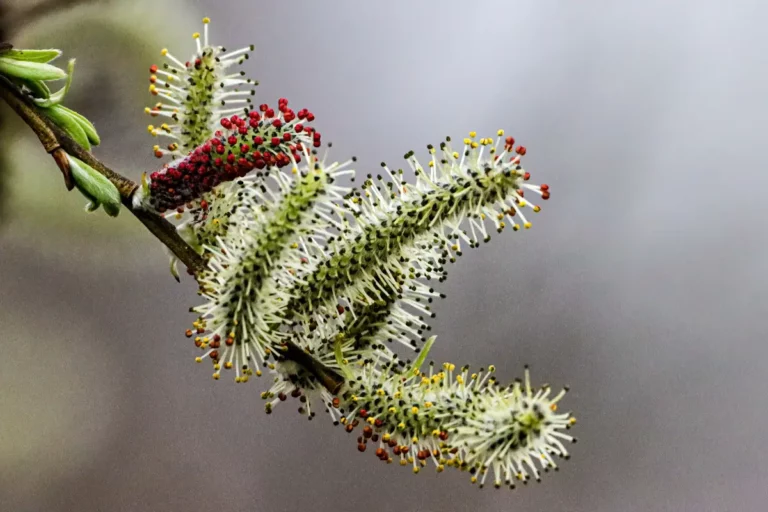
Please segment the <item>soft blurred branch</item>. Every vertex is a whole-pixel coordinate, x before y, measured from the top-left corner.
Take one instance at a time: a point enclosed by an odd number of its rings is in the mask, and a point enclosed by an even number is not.
[[[149,230],[157,238],[196,275],[205,268],[205,260],[181,238],[172,224],[156,213],[133,205],[132,197],[138,186],[135,182],[108,167],[83,148],[46,117],[44,113],[28,100],[19,88],[0,76],[0,96],[36,134],[44,148],[52,156],[64,175],[67,188],[71,189],[71,185],[67,154],[74,156],[85,162],[107,178],[116,186],[122,198],[123,205],[133,213]],[[334,394],[338,392],[344,381],[341,376],[315,359],[293,343],[289,342],[284,347],[282,357],[294,361],[315,376],[321,384]]]
[[[9,27],[17,29],[35,22],[42,17],[83,4],[99,2],[103,0],[42,0],[27,7],[12,11],[6,15],[8,19],[4,22]]]

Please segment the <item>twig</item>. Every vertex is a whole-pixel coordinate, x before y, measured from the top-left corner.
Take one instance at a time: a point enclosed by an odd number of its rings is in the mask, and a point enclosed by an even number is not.
[[[159,215],[147,209],[134,207],[131,197],[138,187],[136,183],[108,167],[83,148],[46,117],[43,111],[30,102],[16,86],[0,76],[0,97],[5,100],[36,134],[46,151],[51,154],[64,175],[67,186],[70,190],[71,176],[69,172],[67,154],[77,157],[108,178],[117,188],[121,195],[124,206],[131,211],[160,242],[167,246],[176,257],[185,264],[195,276],[206,267],[204,259],[181,238],[172,224]],[[295,362],[311,373],[332,393],[337,394],[344,382],[343,377],[317,360],[292,342],[287,342],[281,354],[284,358]]]

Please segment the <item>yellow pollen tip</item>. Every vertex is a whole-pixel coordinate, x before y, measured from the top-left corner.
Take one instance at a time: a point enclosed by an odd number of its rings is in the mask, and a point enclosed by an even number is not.
[[[149,107],[145,107],[144,111],[146,114],[150,114],[151,113],[151,109]]]
[[[202,362],[202,358],[200,357],[196,357],[195,360],[196,363],[200,363]]]
[[[401,459],[400,461],[400,465],[403,466],[404,466],[408,463],[407,462],[405,459]]]
[[[454,159],[458,159],[459,157],[459,153],[457,152],[453,152],[452,155]]]
[[[471,131],[470,133],[469,131],[469,135],[471,138],[475,138],[477,134],[476,133],[475,131]]]
[[[419,410],[419,408],[415,406],[411,409],[412,414],[418,414]]]
[[[160,53],[161,53],[161,56],[166,56],[168,54],[168,50],[167,48],[163,48]]]
[[[475,149],[480,145],[476,142],[474,140],[471,144],[471,146],[474,150]]]
[[[463,140],[464,144],[468,145],[472,142],[470,138],[466,138]]]
[[[537,213],[541,211],[541,207],[537,205],[533,207],[533,211]]]
[[[524,225],[525,230],[526,229],[530,229],[532,227],[532,223],[528,222],[527,221]]]
[[[504,131],[503,129],[499,129],[497,132],[497,136],[501,137],[502,136],[504,135]]]
[[[555,412],[556,410],[557,412],[557,404],[553,403],[550,406],[551,411]]]
[[[196,32],[192,34],[193,39],[199,39],[200,37],[200,33],[198,32]]]
[[[219,380],[220,378],[220,374],[216,373],[215,372],[212,376],[213,379],[215,380]]]
[[[210,22],[210,18],[208,17],[204,17],[202,20],[203,23],[205,24],[209,24]]]
[[[413,472],[414,474],[418,474],[420,470],[421,469],[417,466],[413,468]]]

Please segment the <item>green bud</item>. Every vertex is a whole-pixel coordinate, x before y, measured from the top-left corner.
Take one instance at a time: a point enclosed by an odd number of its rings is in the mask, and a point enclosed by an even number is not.
[[[48,64],[36,62],[18,60],[8,57],[7,53],[0,56],[0,74],[12,77],[16,77],[31,80],[57,80],[66,78],[66,72],[59,68]]]
[[[104,176],[85,163],[75,157],[69,156],[70,170],[76,186],[81,193],[91,202],[90,211],[95,210],[99,205],[103,206],[106,213],[115,218],[119,213],[121,204],[121,200],[119,192],[115,186]]]

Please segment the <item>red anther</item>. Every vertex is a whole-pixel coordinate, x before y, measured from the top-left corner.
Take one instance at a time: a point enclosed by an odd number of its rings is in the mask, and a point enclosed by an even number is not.
[[[243,143],[242,145],[241,143],[240,149],[241,153],[246,153],[250,150],[250,146],[247,144]]]
[[[287,142],[291,140],[291,135],[289,132],[285,132],[283,135],[283,139],[286,143]]]
[[[542,194],[542,199],[544,200],[548,200],[550,197],[550,192],[546,191],[543,191]]]
[[[322,144],[320,140],[314,140],[313,143],[313,147],[315,147],[316,148],[321,146]]]
[[[256,111],[255,110],[251,110],[250,112],[249,110],[249,118],[252,119],[259,120],[260,118],[260,114]]]
[[[220,346],[220,342],[216,341],[212,342],[211,342],[210,346],[215,349],[218,349]]]
[[[234,145],[236,144],[238,140],[236,136],[232,135],[230,135],[227,139],[228,144],[230,145]]]
[[[524,146],[518,146],[515,150],[515,152],[521,156],[523,156],[525,155],[527,150],[526,149]]]
[[[282,121],[279,119],[275,119],[272,123],[273,127],[277,128],[279,129],[282,125]]]
[[[346,311],[345,310],[344,306],[340,305],[337,305],[337,310],[338,314],[342,314]]]
[[[257,119],[251,118],[249,121],[250,128],[257,129],[259,125],[259,120]]]
[[[254,162],[254,166],[258,169],[263,169],[266,167],[266,163],[265,160],[261,159],[259,159]]]
[[[400,455],[402,451],[400,446],[399,445],[395,445],[393,448],[393,454],[396,455]]]
[[[158,78],[154,75],[151,75],[149,80],[151,84],[152,83],[156,83],[157,79]]]
[[[216,152],[221,155],[225,153],[226,149],[224,145],[218,145],[216,149]]]
[[[541,191],[548,191],[549,189],[549,185],[547,184],[541,184],[540,187]]]
[[[213,350],[209,355],[210,358],[215,361],[216,360],[218,360],[219,354],[217,350]]]
[[[286,122],[290,122],[294,120],[292,119],[295,119],[295,114],[290,110],[286,110],[284,113],[284,119]]]
[[[313,114],[310,112],[308,112],[306,117],[308,121],[312,122],[315,118],[314,114]]]
[[[360,417],[362,418],[366,418],[368,414],[367,410],[365,409],[360,409],[359,414]]]
[[[214,147],[221,145],[220,137],[222,133],[218,132],[217,133],[219,137],[214,138],[210,140],[210,144]]]
[[[253,138],[253,142],[255,146],[257,146],[262,145],[264,141],[262,137],[258,136],[254,136]]]
[[[334,397],[332,401],[332,405],[333,407],[338,409],[340,405],[340,400],[338,397]]]
[[[269,108],[267,104],[262,104],[259,106],[259,110],[262,112],[266,112],[268,108]]]
[[[277,137],[272,137],[271,142],[272,146],[278,146],[280,143],[280,139]]]
[[[303,126],[301,123],[299,123],[295,125],[295,128],[294,128],[297,133],[301,133],[302,132],[304,127]]]
[[[158,70],[158,66],[154,64],[150,66],[149,70],[151,74],[155,74]]]
[[[252,158],[255,160],[260,159],[262,156],[261,152],[256,150],[251,153]]]
[[[220,157],[216,157],[214,161],[214,166],[216,167],[220,167],[223,165],[223,161]]]
[[[523,176],[523,178],[526,182],[527,181],[530,179],[530,174],[529,172],[525,172]]]
[[[199,348],[202,346],[202,341],[198,339],[194,341],[195,346]]]
[[[302,109],[297,112],[297,115],[300,120],[301,120],[305,119],[308,111],[306,109]]]
[[[367,439],[371,437],[373,434],[373,429],[368,425],[366,425],[363,429],[363,437]]]
[[[238,127],[238,133],[241,135],[246,135],[248,132],[248,127],[244,125]]]
[[[209,206],[207,201],[205,200],[201,200],[200,205],[201,209],[202,209],[205,211],[207,211]]]
[[[387,456],[386,452],[383,448],[379,447],[375,452],[376,456],[380,458],[385,457]]]
[[[154,151],[154,154],[156,158],[162,158],[164,153],[160,150],[159,149]]]
[[[231,165],[234,164],[235,160],[235,155],[231,153],[227,155],[227,163]]]
[[[374,424],[377,428],[381,427],[383,424],[383,420],[379,419],[375,419]]]
[[[439,436],[440,440],[445,441],[448,439],[449,435],[447,431],[441,431],[439,434]]]
[[[362,443],[359,443],[358,446],[358,451],[363,452],[366,450],[366,444]]]
[[[270,117],[268,118],[274,117],[275,113],[273,109],[269,108],[268,108],[265,113],[265,117]]]
[[[217,334],[216,334],[213,336],[213,340],[217,342],[221,340],[221,336]]]
[[[345,431],[349,433],[350,433],[354,430],[354,426],[350,423],[345,426]]]

